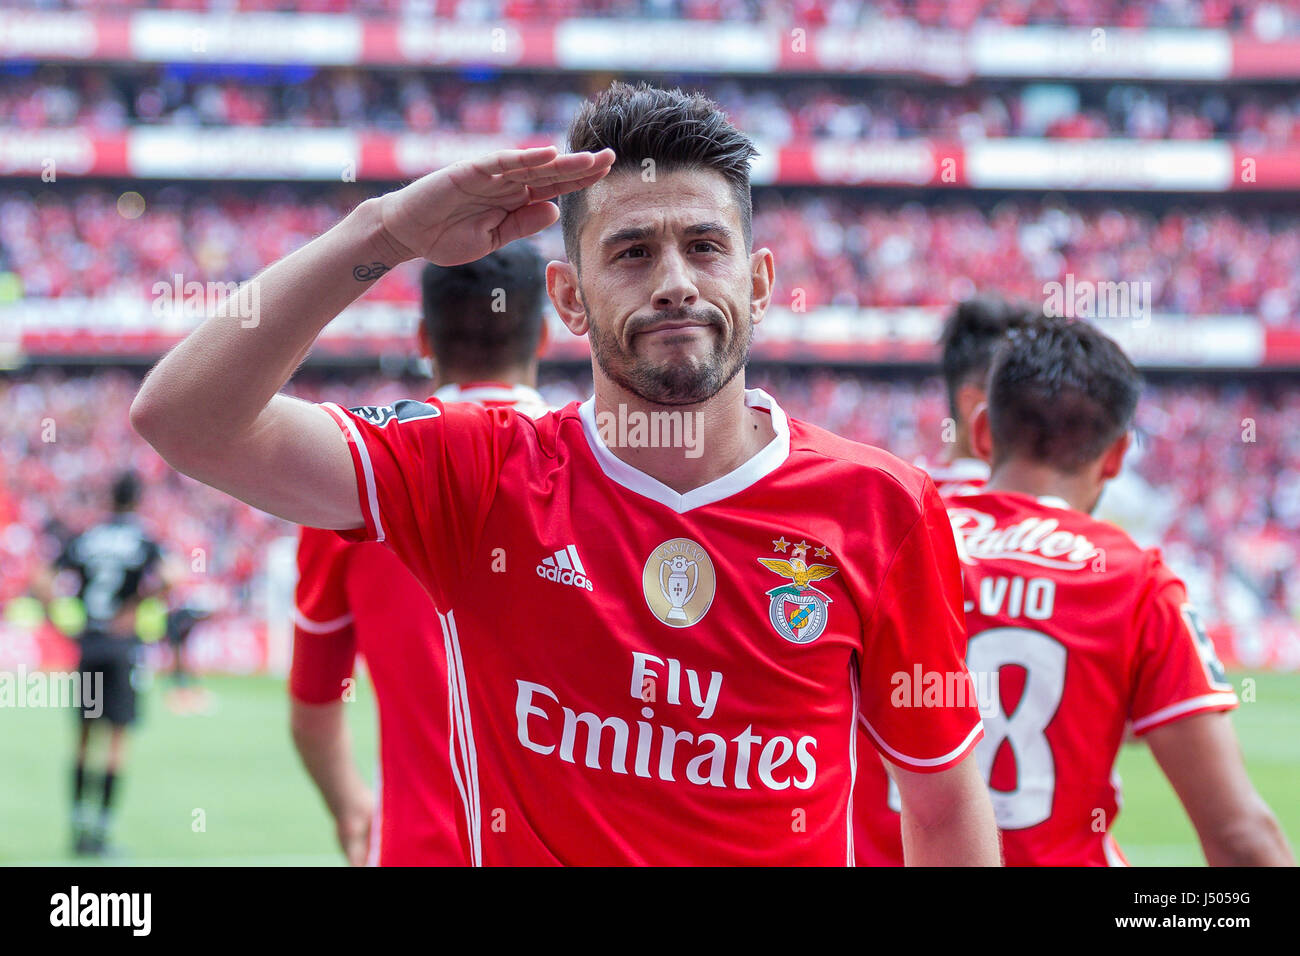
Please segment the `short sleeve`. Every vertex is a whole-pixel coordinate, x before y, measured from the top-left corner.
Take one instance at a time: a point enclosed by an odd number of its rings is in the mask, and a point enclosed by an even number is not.
[[[289,687],[291,697],[304,703],[320,704],[340,699],[343,683],[353,672],[356,649],[352,610],[349,604],[345,584],[350,558],[358,546],[344,542],[331,532],[305,528],[300,533],[298,552],[299,577],[295,597],[295,629]]]
[[[966,638],[961,575],[949,519],[932,482],[927,479],[920,499],[922,511],[889,562],[876,607],[866,626],[860,670],[860,722],[883,756],[900,767],[915,772],[937,772],[955,765],[971,751],[984,732],[974,688],[964,661]]]
[[[1187,596],[1184,584],[1161,563],[1157,563],[1150,597],[1139,606],[1133,688],[1129,714],[1134,734],[1139,736],[1168,723],[1201,713],[1234,709],[1238,702],[1213,646]]]
[[[347,541],[379,541],[395,552],[439,602],[460,576],[477,541],[496,489],[502,461],[513,437],[513,411],[430,399],[426,402],[403,400],[388,406],[368,406],[346,410],[330,402],[321,406],[334,418],[351,452],[364,524],[362,529],[336,532]]]

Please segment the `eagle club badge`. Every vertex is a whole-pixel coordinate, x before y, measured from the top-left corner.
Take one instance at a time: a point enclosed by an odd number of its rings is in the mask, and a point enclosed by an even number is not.
[[[772,625],[783,638],[797,644],[807,644],[817,639],[825,629],[831,598],[813,586],[811,582],[831,577],[839,569],[823,564],[808,565],[806,561],[808,545],[806,541],[793,545],[790,560],[760,557],[757,561],[783,578],[789,578],[791,582],[766,592],[770,599],[769,616]],[[791,544],[782,537],[773,542],[775,551],[784,552]],[[820,557],[829,557],[829,551],[823,546],[813,552]]]

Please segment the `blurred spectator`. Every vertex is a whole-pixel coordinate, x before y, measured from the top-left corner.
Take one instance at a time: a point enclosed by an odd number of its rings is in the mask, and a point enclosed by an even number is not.
[[[423,133],[444,131],[561,137],[582,96],[595,91],[590,76],[551,74],[474,83],[445,73],[363,72],[346,69],[219,67],[121,68],[85,67],[67,68],[48,65],[8,79],[0,91],[0,125],[23,128],[76,128],[111,133],[131,125],[340,127]],[[786,79],[777,88],[766,78],[696,80],[686,76],[664,76],[658,82],[706,90],[743,130],[770,145],[811,138],[891,140],[919,137],[964,141],[1013,136],[1085,139],[1107,137],[1192,140],[1227,139],[1252,148],[1281,146],[1300,141],[1300,92],[1289,84],[1198,88],[1124,85],[1051,85],[1068,100],[1045,120],[1025,106],[1034,88],[1006,82],[982,83],[959,89],[848,78]]]
[[[721,0],[9,0],[18,9],[112,10],[121,11],[144,8],[221,12],[296,11],[314,13],[351,13],[359,15],[430,16],[468,21],[507,20],[549,21],[573,17],[610,17],[754,22],[809,25],[859,26],[881,21],[910,20],[929,27],[964,29],[983,24],[1154,27],[1210,27],[1249,30],[1265,39],[1296,30],[1300,15],[1294,0],[997,0]]]
[[[805,306],[940,306],[980,289],[1041,302],[1045,282],[1066,280],[1149,282],[1153,311],[1183,315],[1256,314],[1271,327],[1300,325],[1300,214],[1232,211],[1226,206],[1175,207],[1159,212],[1095,202],[1073,207],[1057,199],[1009,199],[985,210],[971,201],[879,203],[860,190],[763,191],[755,196],[754,242],[774,249],[777,271],[776,304],[790,305],[797,295]],[[268,187],[245,191],[194,185],[146,190],[146,213],[136,220],[119,215],[116,195],[100,187],[77,185],[31,192],[0,187],[0,277],[11,272],[25,297],[151,295],[154,283],[182,274],[186,281],[243,281],[330,227],[372,191],[373,187]],[[411,303],[418,299],[418,269],[403,266],[376,287],[370,297]],[[545,256],[563,258],[557,225],[538,239]]]

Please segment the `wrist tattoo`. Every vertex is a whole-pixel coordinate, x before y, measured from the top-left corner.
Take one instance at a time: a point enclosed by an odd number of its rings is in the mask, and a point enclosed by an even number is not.
[[[373,262],[369,264],[360,264],[354,267],[353,272],[353,276],[355,280],[363,282],[371,281],[377,279],[390,270],[390,267],[380,262]]]

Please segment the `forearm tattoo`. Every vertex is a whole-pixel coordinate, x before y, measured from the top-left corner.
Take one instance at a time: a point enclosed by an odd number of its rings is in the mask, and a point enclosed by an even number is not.
[[[354,267],[353,272],[354,279],[361,282],[365,282],[376,280],[390,270],[390,267],[380,262],[374,262],[369,264],[360,264]]]

